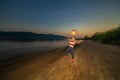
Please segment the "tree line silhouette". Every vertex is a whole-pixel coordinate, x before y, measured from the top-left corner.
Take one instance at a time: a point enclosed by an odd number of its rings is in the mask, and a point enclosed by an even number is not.
[[[86,36],[84,38],[85,40],[89,40],[98,41],[103,43],[110,44],[120,45],[120,23],[119,26],[115,28],[113,28],[104,32],[97,32],[90,37]]]

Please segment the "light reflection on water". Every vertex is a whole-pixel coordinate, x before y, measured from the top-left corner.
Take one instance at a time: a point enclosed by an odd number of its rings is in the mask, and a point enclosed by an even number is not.
[[[0,60],[2,60],[10,58],[17,56],[18,56],[31,53],[32,52],[37,52],[45,50],[50,50],[59,48],[67,46],[68,44],[67,40],[62,40],[58,41],[40,41],[26,42],[21,42],[7,41],[0,41]]]

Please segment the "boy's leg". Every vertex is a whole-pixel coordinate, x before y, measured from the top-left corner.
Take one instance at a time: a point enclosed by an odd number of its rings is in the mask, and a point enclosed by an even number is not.
[[[69,50],[70,52],[70,47],[68,47],[64,56],[64,58],[67,58],[68,54]]]
[[[71,50],[72,59],[74,59],[74,51],[72,47]]]
[[[66,51],[65,55],[68,56],[68,52],[70,51],[70,47],[68,47]]]
[[[71,52],[72,58],[71,62],[74,62],[74,52],[73,48],[71,48]]]

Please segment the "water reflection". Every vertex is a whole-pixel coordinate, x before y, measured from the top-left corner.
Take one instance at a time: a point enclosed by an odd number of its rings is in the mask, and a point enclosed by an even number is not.
[[[68,44],[67,40],[61,40],[57,41],[40,41],[26,42],[21,42],[7,41],[1,41],[0,44],[0,60],[7,59],[13,57],[22,55],[31,53],[32,52],[36,52],[46,50],[50,50],[59,48],[67,46]]]

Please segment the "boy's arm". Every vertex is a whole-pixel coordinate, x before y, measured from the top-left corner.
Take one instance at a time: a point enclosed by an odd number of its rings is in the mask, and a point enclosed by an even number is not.
[[[68,37],[68,42],[69,40],[69,35]]]
[[[76,44],[79,44],[81,42],[76,41]]]
[[[81,41],[76,41],[76,44],[78,44],[82,42],[84,40],[79,40]]]

